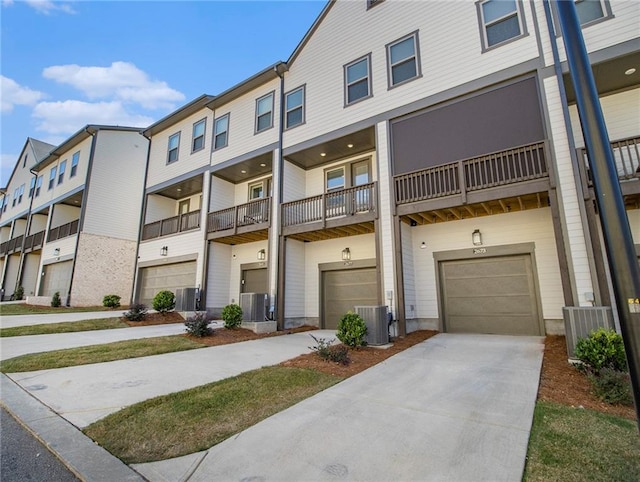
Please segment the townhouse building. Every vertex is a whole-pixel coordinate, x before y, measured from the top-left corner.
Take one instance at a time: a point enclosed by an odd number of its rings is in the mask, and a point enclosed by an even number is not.
[[[88,125],[57,146],[28,139],[4,193],[2,218],[0,224],[2,267],[2,287],[6,298],[11,296],[20,285],[26,297],[40,296],[49,299],[55,292],[59,292],[63,303],[79,306],[101,305],[105,294],[116,294],[128,301],[131,297],[136,260],[148,142],[140,133],[140,129],[110,126]]]

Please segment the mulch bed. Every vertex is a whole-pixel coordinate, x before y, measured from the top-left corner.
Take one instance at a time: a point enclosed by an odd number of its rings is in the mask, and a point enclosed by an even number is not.
[[[130,321],[123,317],[121,319],[130,326],[134,327],[139,326],[145,326],[165,324],[184,323],[185,319],[177,312],[173,311],[165,314],[157,313],[147,313],[143,321]]]

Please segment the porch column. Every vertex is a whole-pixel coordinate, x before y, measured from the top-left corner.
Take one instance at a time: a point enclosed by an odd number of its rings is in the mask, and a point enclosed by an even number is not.
[[[200,209],[200,228],[203,234],[203,244],[198,257],[196,278],[200,281],[197,287],[199,288],[200,308],[202,311],[206,306],[206,297],[208,274],[208,253],[207,228],[207,222],[209,206],[211,179],[211,175],[209,171],[205,171],[202,175],[202,199]]]
[[[284,261],[280,246],[280,199],[282,176],[280,169],[280,163],[275,161],[279,159],[281,149],[277,148],[273,151],[272,174],[272,196],[270,210],[270,227],[268,231],[268,253],[269,293],[269,314],[276,317],[278,324],[278,330],[284,330]]]

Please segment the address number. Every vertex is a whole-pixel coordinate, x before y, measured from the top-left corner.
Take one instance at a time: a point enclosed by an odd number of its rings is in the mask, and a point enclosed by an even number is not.
[[[473,250],[473,254],[485,254],[487,251],[487,249],[485,248],[474,248]]]

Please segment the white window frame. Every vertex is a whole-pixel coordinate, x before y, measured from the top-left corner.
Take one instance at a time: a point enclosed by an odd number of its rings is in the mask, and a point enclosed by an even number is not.
[[[30,181],[30,186],[29,193],[28,197],[31,198],[34,196],[36,183],[36,177],[32,177]]]
[[[77,151],[77,152],[73,154],[72,159],[69,178],[73,178],[77,173],[77,168],[79,161],[80,151]]]
[[[35,197],[38,197],[40,194],[41,189],[43,182],[43,177],[41,174],[38,178],[36,182],[35,193]]]
[[[55,184],[56,177],[57,173],[57,166],[53,166],[50,172],[50,176],[48,186],[48,190],[52,190]]]
[[[179,161],[179,154],[180,142],[181,132],[177,132],[169,136],[168,141],[167,164],[170,164]],[[171,147],[172,139],[174,139],[177,138],[177,145],[173,148]],[[175,150],[175,159],[171,160],[171,152]]]
[[[422,77],[421,68],[418,30],[415,31],[400,38],[386,45],[387,67],[388,89],[390,89],[403,85],[421,77]],[[391,61],[391,49],[395,46],[405,41],[412,38],[414,49],[413,56],[401,60],[392,65]],[[393,68],[407,62],[407,60],[412,58],[415,63],[416,72],[415,76],[405,79],[396,83],[393,82]]]
[[[228,146],[229,137],[230,117],[230,113],[228,113],[219,117],[214,120],[213,148],[214,151]],[[220,121],[224,120],[226,117],[226,127],[224,131],[217,132]],[[225,140],[223,145],[217,146],[217,140],[220,135],[225,134]]]
[[[305,111],[306,97],[306,87],[307,86],[303,85],[292,90],[285,94],[285,129],[291,129],[298,126],[303,125],[306,121]],[[297,92],[302,90],[302,97],[301,104],[291,108],[289,106],[289,97]],[[288,114],[299,109],[301,110],[301,119],[298,123],[291,125],[289,123],[289,118]]]
[[[25,184],[23,184],[19,187],[18,198],[18,204],[21,204],[25,189]]]
[[[527,35],[526,25],[523,8],[521,0],[514,0],[515,6],[516,7],[515,12],[507,14],[491,21],[492,22],[485,22],[484,17],[483,5],[493,0],[481,0],[476,3],[480,32],[482,52],[488,51],[519,39]],[[487,28],[498,24],[507,20],[513,16],[517,16],[520,33],[519,34],[489,46],[489,42],[487,32]]]
[[[206,137],[205,138],[206,130],[206,117],[198,121],[193,124],[192,131],[191,153],[194,153],[204,149],[205,145]],[[196,136],[196,128],[202,124],[202,134]],[[202,145],[196,149],[195,144],[198,139],[202,139]]]
[[[325,169],[325,192],[334,192],[346,189],[347,185],[347,176],[346,165],[339,165],[341,166],[336,166],[329,168]],[[329,173],[338,171],[342,171],[342,177],[343,181],[342,186],[330,188],[328,184],[329,178]]]
[[[274,91],[271,92],[256,99],[255,112],[255,125],[254,134],[257,134],[263,132],[272,128],[274,123],[273,121],[274,101],[275,98]],[[259,109],[260,103],[270,97],[271,103],[270,110],[262,114],[259,114]],[[258,129],[259,125],[259,118],[269,114],[269,122],[268,126]]]
[[[65,159],[60,163],[58,173],[58,178],[57,185],[63,184],[62,183],[64,179],[64,176],[66,169],[67,160]]]
[[[372,88],[371,63],[371,53],[368,54],[353,61],[343,66],[344,82],[344,107],[349,106],[369,98],[373,97]],[[366,61],[367,71],[366,77],[367,87],[367,95],[358,98],[352,101],[349,100],[349,87],[357,83],[361,82],[363,78],[357,80],[349,83],[348,78],[348,74],[349,68],[363,61]]]
[[[602,16],[588,21],[584,23],[581,23],[581,27],[589,26],[600,22],[609,18],[613,16],[609,0],[597,0],[601,7],[602,11]],[[576,8],[577,12],[580,4],[589,0],[575,0]]]

